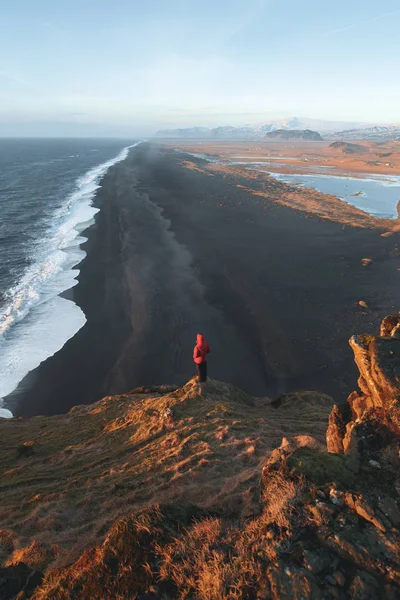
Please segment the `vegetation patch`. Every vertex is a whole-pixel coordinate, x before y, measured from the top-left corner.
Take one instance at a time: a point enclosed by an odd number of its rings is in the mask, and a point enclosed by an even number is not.
[[[310,482],[318,486],[326,485],[330,483],[335,482],[344,487],[353,488],[356,484],[356,476],[346,467],[347,459],[346,455],[323,452],[306,447],[300,448],[288,457],[286,463],[289,470],[293,473],[303,476]]]

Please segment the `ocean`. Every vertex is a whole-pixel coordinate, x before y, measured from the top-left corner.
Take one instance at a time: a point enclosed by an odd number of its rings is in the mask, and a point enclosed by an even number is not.
[[[11,417],[11,412],[4,406],[3,398],[13,391],[26,374],[60,349],[85,323],[85,317],[80,308],[71,301],[61,297],[61,293],[76,285],[79,271],[76,267],[85,255],[80,246],[85,239],[80,233],[92,223],[97,210],[91,205],[100,180],[109,167],[127,156],[129,146],[125,140],[95,139],[88,140],[70,139],[0,139],[0,417]]]

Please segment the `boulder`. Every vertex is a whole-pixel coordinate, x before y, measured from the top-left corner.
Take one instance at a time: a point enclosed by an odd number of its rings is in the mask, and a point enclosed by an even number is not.
[[[390,315],[386,316],[381,322],[380,331],[380,337],[390,337],[394,328],[400,324],[400,312]]]
[[[361,261],[363,267],[366,267],[372,264],[373,262],[374,261],[370,258],[363,258]]]
[[[328,452],[335,453],[344,453],[343,441],[346,431],[346,425],[351,419],[351,412],[348,404],[343,404],[341,405],[334,405],[329,418],[328,428],[326,438]]]

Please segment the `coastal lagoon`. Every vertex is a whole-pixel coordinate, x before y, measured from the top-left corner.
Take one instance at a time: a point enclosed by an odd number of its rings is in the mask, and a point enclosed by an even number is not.
[[[254,156],[234,155],[228,161],[216,155],[185,152],[191,156],[215,163],[220,162],[242,167],[267,174],[290,185],[312,188],[322,193],[332,195],[362,210],[373,217],[394,219],[398,218],[397,205],[400,200],[400,175],[372,174],[361,177],[356,177],[349,175],[340,175],[328,174],[328,170],[335,167],[323,165],[308,165],[307,168],[313,169],[315,173],[280,173],[269,170],[280,167],[289,168],[285,161],[297,161],[302,159],[294,157]],[[242,158],[251,159],[243,162]],[[315,171],[324,170],[320,173]]]
[[[278,180],[294,185],[313,188],[325,194],[330,194],[335,196],[375,217],[396,219],[398,215],[397,210],[397,205],[400,200],[400,176],[375,175],[364,178],[355,177],[317,174],[283,174],[262,170]],[[253,167],[256,171],[261,171],[261,169]]]

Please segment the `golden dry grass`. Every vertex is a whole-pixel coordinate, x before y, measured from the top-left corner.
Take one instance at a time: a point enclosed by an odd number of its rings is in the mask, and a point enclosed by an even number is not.
[[[342,154],[338,157],[333,149],[319,143],[282,144],[260,143],[259,147],[245,143],[233,143],[222,142],[214,144],[205,144],[198,147],[183,143],[177,145],[188,152],[202,152],[221,156],[222,162],[205,164],[202,169],[192,161],[186,159],[181,163],[183,167],[210,175],[230,176],[233,185],[256,197],[256,201],[268,211],[272,202],[331,221],[339,222],[347,226],[381,230],[384,233],[391,234],[400,232],[400,225],[397,220],[374,217],[332,195],[322,193],[312,188],[295,187],[277,180],[266,173],[248,169],[245,165],[233,165],[223,160],[233,157],[238,153],[243,154],[242,161],[248,152],[249,159],[255,153],[261,156],[272,154],[281,156],[290,155],[293,159],[293,165],[286,159],[284,165],[279,167],[274,163],[274,167],[268,166],[269,170],[290,173],[302,173],[298,159],[312,161],[303,164],[310,165],[336,166],[341,169],[340,174],[351,172],[353,176],[364,177],[366,172],[387,173],[395,174],[400,171],[400,150],[398,144],[392,154],[394,168],[385,167],[385,163],[380,162],[378,166],[374,165],[373,156],[368,156],[368,160],[362,161]],[[233,198],[218,202],[218,207],[223,208],[225,203],[233,203]],[[325,150],[320,155],[320,149]],[[242,184],[245,179],[246,185]]]
[[[128,394],[106,398],[92,405],[77,407],[66,415],[32,418],[28,420],[13,419],[1,422],[0,521],[0,557],[4,564],[14,564],[20,560],[35,567],[60,566],[72,563],[87,548],[102,543],[111,525],[122,516],[152,504],[190,502],[208,509],[216,509],[244,517],[253,515],[259,502],[261,469],[272,449],[280,445],[283,437],[291,439],[297,436],[297,445],[307,444],[311,441],[300,436],[312,436],[324,444],[328,417],[333,401],[323,394],[305,393],[283,398],[276,407],[267,399],[250,397],[230,385],[210,380],[203,389],[192,379],[185,387],[168,394]],[[34,454],[18,457],[18,448],[28,441],[33,441]],[[173,409],[173,418],[163,415],[166,408]],[[214,521],[205,527],[216,528]]]
[[[306,173],[310,167],[330,167],[330,174],[345,174],[350,173],[355,177],[361,177],[371,173],[395,175],[400,174],[400,145],[398,141],[388,141],[383,144],[365,141],[354,142],[358,147],[358,151],[353,154],[346,153],[339,147],[331,147],[331,141],[318,142],[302,141],[274,141],[270,140],[238,141],[234,142],[225,140],[217,141],[206,141],[195,144],[181,140],[176,140],[168,146],[175,148],[180,148],[184,151],[218,156],[222,159],[233,159],[243,161],[254,161],[255,155],[259,159],[267,159],[272,156],[276,159],[268,168],[276,172],[297,173]],[[284,158],[284,164],[280,163],[279,158]]]
[[[399,223],[393,219],[377,218],[339,199],[335,196],[322,193],[312,188],[294,187],[282,182],[278,182],[266,173],[250,171],[242,167],[219,164],[208,164],[207,169],[226,175],[232,176],[233,182],[237,181],[236,186],[258,198],[268,211],[268,202],[273,202],[296,210],[314,215],[320,218],[341,223],[348,226],[380,230],[384,232],[398,232],[400,228]],[[248,181],[248,185],[243,185],[243,179]]]

